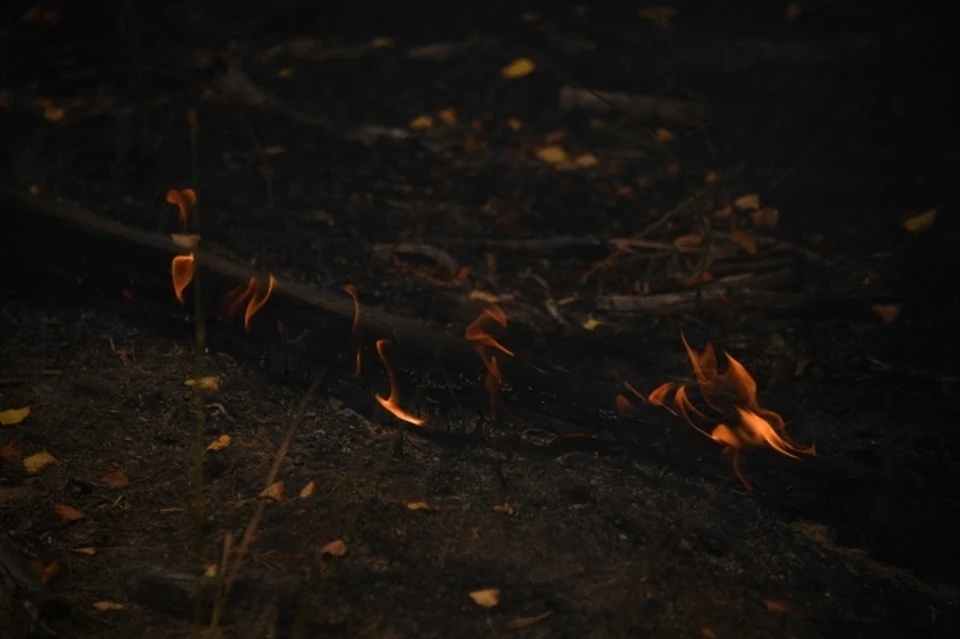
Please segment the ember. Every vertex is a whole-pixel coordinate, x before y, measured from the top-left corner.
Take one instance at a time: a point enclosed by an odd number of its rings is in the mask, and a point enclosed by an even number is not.
[[[383,363],[388,375],[390,390],[389,397],[385,398],[378,394],[375,397],[382,407],[399,419],[408,423],[418,426],[423,426],[426,421],[403,410],[399,405],[399,388],[392,369],[386,359],[384,349],[390,342],[384,339],[381,339],[376,342],[376,349]]]

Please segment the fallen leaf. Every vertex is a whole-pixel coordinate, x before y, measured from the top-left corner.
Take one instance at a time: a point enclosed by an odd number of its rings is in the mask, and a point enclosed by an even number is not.
[[[936,209],[931,209],[920,214],[912,216],[905,220],[903,223],[904,228],[911,233],[919,233],[931,227],[934,223],[936,215]]]
[[[639,10],[639,15],[644,18],[653,22],[665,28],[669,26],[669,21],[677,16],[677,11],[671,7],[662,5],[657,5],[645,8]]]
[[[316,486],[315,482],[311,480],[307,483],[299,493],[299,497],[303,499],[308,498],[313,495],[316,491]]]
[[[711,629],[707,627],[702,627],[700,631],[702,636],[706,639],[717,639],[716,633]]]
[[[737,197],[733,202],[734,206],[741,210],[759,209],[760,205],[759,196],[756,194],[747,194]]]
[[[268,486],[260,493],[259,497],[270,499],[279,502],[285,500],[285,484],[283,480],[279,480]]]
[[[755,226],[760,227],[764,227],[775,228],[778,222],[779,217],[779,213],[778,209],[771,207],[764,207],[750,213]]]
[[[685,235],[677,238],[673,241],[674,246],[681,248],[696,248],[700,246],[702,242],[702,236],[698,235]]]
[[[717,171],[713,170],[707,170],[704,176],[704,184],[712,184],[716,183],[719,179],[719,175]]]
[[[479,300],[489,303],[496,303],[500,301],[497,295],[483,290],[475,289],[468,296],[470,299]]]
[[[506,66],[501,71],[501,77],[508,79],[518,79],[530,75],[536,68],[533,61],[526,57],[522,57],[515,60]]]
[[[71,549],[70,552],[80,555],[93,556],[97,554],[97,549],[94,547],[83,547],[79,548]]]
[[[519,119],[513,118],[509,118],[506,122],[507,128],[514,132],[520,132],[523,128],[523,123]]]
[[[457,116],[456,109],[451,107],[442,110],[438,113],[438,117],[442,123],[448,126],[454,126],[457,122]]]
[[[514,509],[509,504],[505,503],[501,505],[493,505],[493,511],[505,514],[510,515],[514,514]]]
[[[125,609],[125,605],[121,603],[106,601],[98,601],[93,604],[93,608],[99,611],[113,611]]]
[[[86,518],[86,514],[82,511],[66,505],[57,504],[59,505],[55,505],[55,512],[58,518],[63,521],[78,521]]]
[[[740,230],[732,232],[731,240],[750,254],[757,254],[757,247],[755,238],[744,231]]]
[[[30,415],[31,411],[30,407],[25,407],[17,409],[11,409],[0,411],[0,425],[5,426],[10,426],[18,424],[23,421],[26,417]]]
[[[45,451],[43,451],[29,456],[23,459],[23,465],[28,472],[34,473],[57,461],[51,454]]]
[[[338,539],[323,546],[320,550],[320,556],[328,555],[338,557],[344,556],[347,552],[347,545],[343,540]]]
[[[16,441],[11,441],[4,446],[0,451],[0,458],[11,463],[19,463],[22,458],[22,448],[20,443]]]
[[[228,435],[221,435],[215,440],[209,444],[206,448],[207,451],[219,451],[224,449],[228,447],[233,439]]]
[[[499,602],[500,589],[494,588],[489,588],[473,591],[468,594],[477,605],[487,608],[495,607]]]
[[[268,156],[276,156],[284,154],[287,150],[284,146],[280,145],[270,145],[264,148],[264,153]]]
[[[217,376],[205,376],[197,379],[188,379],[185,381],[185,385],[192,388],[196,387],[202,390],[216,391],[220,391],[221,379]]]
[[[218,568],[217,564],[210,564],[205,567],[204,572],[204,577],[211,578],[216,577],[218,573]]]
[[[671,131],[667,129],[662,127],[658,127],[654,132],[654,137],[657,142],[662,144],[669,142],[676,141],[676,136]]]
[[[42,583],[46,584],[50,583],[60,570],[60,563],[53,561],[42,568],[40,576]]]
[[[543,147],[536,151],[535,156],[543,162],[554,165],[568,161],[568,154],[562,147],[553,145]]]
[[[65,114],[65,110],[61,107],[53,106],[49,106],[44,109],[43,116],[45,120],[52,122],[61,122]]]
[[[434,510],[427,502],[423,501],[416,501],[414,502],[408,502],[405,504],[408,509],[412,511],[425,510]]]
[[[873,312],[886,323],[891,323],[895,322],[899,315],[900,311],[900,307],[895,305],[884,305],[876,304],[872,306]]]
[[[295,72],[294,68],[288,67],[284,67],[277,72],[277,76],[282,79],[287,79],[293,76]]]
[[[129,480],[123,472],[119,470],[114,470],[103,477],[102,480],[108,487],[115,488],[121,488],[129,484]]]
[[[596,329],[602,322],[598,320],[591,315],[589,315],[588,318],[582,325],[583,328],[588,331],[592,331]]]
[[[769,611],[781,613],[788,613],[793,610],[793,606],[787,603],[786,603],[771,599],[765,599],[764,604]]]
[[[370,46],[374,48],[389,48],[395,46],[396,42],[396,39],[391,37],[375,37],[370,41]]]
[[[590,153],[585,153],[577,156],[574,160],[575,165],[580,168],[591,168],[599,165],[599,159],[594,155]]]
[[[433,126],[433,118],[428,115],[421,115],[409,121],[409,128],[416,131],[425,131],[431,129]]]
[[[537,615],[526,617],[516,618],[507,622],[504,626],[508,629],[521,629],[535,624],[551,616],[553,612],[551,609]]]

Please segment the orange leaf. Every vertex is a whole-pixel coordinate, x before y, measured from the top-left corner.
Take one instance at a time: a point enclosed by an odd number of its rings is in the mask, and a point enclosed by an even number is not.
[[[70,506],[58,504],[59,505],[55,505],[55,512],[58,518],[63,521],[78,521],[86,518],[86,514],[83,512]]]
[[[755,238],[742,230],[736,230],[731,236],[731,240],[750,254],[757,254],[757,247]]]
[[[304,487],[299,493],[299,497],[303,499],[308,498],[313,495],[316,491],[316,486],[315,482],[311,480]]]
[[[764,604],[769,611],[781,613],[788,613],[793,610],[793,606],[787,603],[771,599],[765,599]]]
[[[895,322],[899,315],[900,311],[900,307],[895,305],[884,305],[876,304],[872,306],[872,311],[886,323],[891,323]]]
[[[94,547],[81,547],[79,548],[71,549],[70,552],[81,555],[92,556],[97,554],[97,549]]]
[[[103,477],[102,481],[108,486],[112,488],[120,488],[129,484],[129,480],[123,472],[119,470],[114,470]]]
[[[279,502],[285,500],[285,484],[283,480],[279,480],[264,489],[259,496],[262,498],[270,499]]]
[[[329,555],[337,557],[343,557],[347,552],[347,545],[343,540],[339,539],[327,544],[320,549],[320,556]]]
[[[504,625],[508,629],[521,629],[535,624],[551,616],[553,611],[551,609],[540,614],[528,617],[515,618]]]
[[[470,592],[469,595],[477,605],[487,608],[495,607],[499,602],[500,589],[496,588],[487,588]]]
[[[733,203],[736,208],[743,210],[758,209],[760,206],[759,196],[756,194],[747,194],[736,198]]]
[[[676,136],[669,130],[662,127],[658,127],[654,132],[654,137],[657,142],[662,144],[669,142],[676,141]]]
[[[451,126],[455,125],[457,122],[457,114],[456,109],[451,107],[442,110],[438,113],[438,117],[441,122],[446,125]]]
[[[60,563],[53,561],[45,566],[44,567],[40,575],[42,583],[47,584],[60,572]]]
[[[421,115],[410,121],[409,126],[412,130],[419,131],[424,131],[433,128],[433,121],[432,117],[425,115]]]

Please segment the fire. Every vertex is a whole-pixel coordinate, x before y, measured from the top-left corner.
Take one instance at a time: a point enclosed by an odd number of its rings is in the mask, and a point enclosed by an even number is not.
[[[793,442],[786,433],[785,423],[780,415],[759,405],[756,381],[739,361],[726,352],[727,370],[720,374],[716,353],[709,343],[702,353],[696,353],[681,333],[682,341],[692,367],[700,393],[705,403],[717,413],[732,415],[730,408],[734,411],[740,424],[732,427],[724,423],[717,423],[709,432],[695,423],[693,417],[708,418],[691,402],[686,385],[667,382],[643,398],[651,404],[661,406],[673,412],[665,403],[670,392],[674,389],[673,404],[679,414],[697,431],[724,446],[724,452],[732,454],[734,472],[749,491],[750,485],[740,470],[740,454],[749,449],[767,447],[790,458],[799,459],[800,455],[816,455],[815,445],[801,446]],[[627,388],[642,397],[633,387],[626,383]]]
[[[351,283],[343,286],[342,289],[352,298],[354,305],[354,314],[351,329],[351,337],[357,342],[357,330],[359,326],[360,312],[359,295],[356,286]],[[362,344],[358,344],[356,348],[354,377],[360,377],[362,370]]]
[[[487,372],[484,385],[490,397],[491,416],[495,414],[495,403],[496,395],[503,381],[503,377],[500,371],[496,356],[487,356],[485,350],[482,346],[478,346],[477,350]]]
[[[181,305],[185,304],[183,293],[186,288],[191,282],[195,273],[195,260],[193,252],[186,255],[179,255],[174,257],[171,264],[171,272],[174,291],[177,298]]]
[[[231,319],[237,315],[241,307],[246,304],[244,315],[244,329],[249,332],[251,319],[266,303],[278,283],[274,275],[270,274],[268,280],[266,291],[262,291],[260,283],[252,276],[244,288],[237,286],[225,295],[222,302],[224,315],[227,319]]]
[[[399,405],[399,387],[397,383],[392,369],[387,361],[384,350],[390,342],[384,338],[376,341],[376,350],[387,372],[390,388],[390,392],[389,397],[385,398],[375,393],[375,397],[382,407],[399,419],[408,423],[418,426],[422,426],[426,421],[403,410]]]
[[[501,308],[495,305],[490,304],[477,319],[466,328],[465,334],[465,338],[476,343],[492,347],[497,349],[509,356],[513,356],[514,353],[502,345],[491,335],[483,327],[492,321],[505,328],[508,322],[505,314]]]
[[[197,201],[196,192],[192,189],[189,188],[180,190],[171,189],[166,192],[166,202],[173,205],[177,206],[180,225],[185,234],[188,227],[187,223],[189,210],[195,206]]]

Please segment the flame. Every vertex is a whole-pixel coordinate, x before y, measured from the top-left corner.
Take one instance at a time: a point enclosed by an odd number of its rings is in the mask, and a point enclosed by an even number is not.
[[[182,306],[185,302],[183,292],[193,279],[195,271],[195,260],[193,252],[186,255],[179,255],[174,257],[171,263],[171,272],[174,291],[177,298]]]
[[[180,190],[171,189],[166,192],[166,202],[173,205],[177,206],[179,222],[183,232],[187,232],[187,218],[189,210],[195,206],[197,201],[196,192],[192,189],[189,188]]]
[[[360,316],[360,307],[358,290],[354,284],[350,283],[341,287],[345,292],[350,295],[353,300],[354,306],[354,314],[351,329],[351,336],[356,339]],[[360,377],[362,370],[362,344],[358,344],[356,348],[354,377]]]
[[[385,347],[391,342],[385,339],[381,339],[376,341],[376,350],[387,372],[390,386],[390,392],[389,397],[385,398],[378,394],[375,394],[375,398],[380,404],[385,409],[399,419],[408,423],[418,426],[422,426],[426,421],[403,410],[399,405],[399,388],[392,370],[387,361],[384,351]]]
[[[238,314],[241,307],[246,303],[246,309],[244,313],[244,329],[249,332],[250,322],[252,318],[267,302],[277,284],[276,276],[269,274],[267,290],[263,293],[259,282],[252,276],[245,287],[236,287],[227,293],[222,300],[223,314],[229,321]]]
[[[496,395],[503,381],[502,373],[500,372],[496,356],[487,356],[486,351],[482,346],[478,346],[477,351],[487,372],[484,385],[490,396],[491,416],[495,414],[495,403]]]
[[[497,349],[509,356],[513,356],[514,353],[499,343],[483,327],[491,320],[503,327],[506,327],[508,322],[505,314],[499,306],[492,304],[486,308],[477,319],[466,328],[465,334],[465,338],[476,343],[492,347]]]
[[[266,292],[262,294],[258,283],[256,287],[245,312],[244,321],[245,330],[249,331],[250,322],[252,318],[265,304],[271,295],[277,283],[276,279],[271,273],[268,278],[268,284]]]
[[[633,416],[636,412],[633,406],[625,396],[621,394],[617,394],[615,400],[618,414],[622,416]]]

